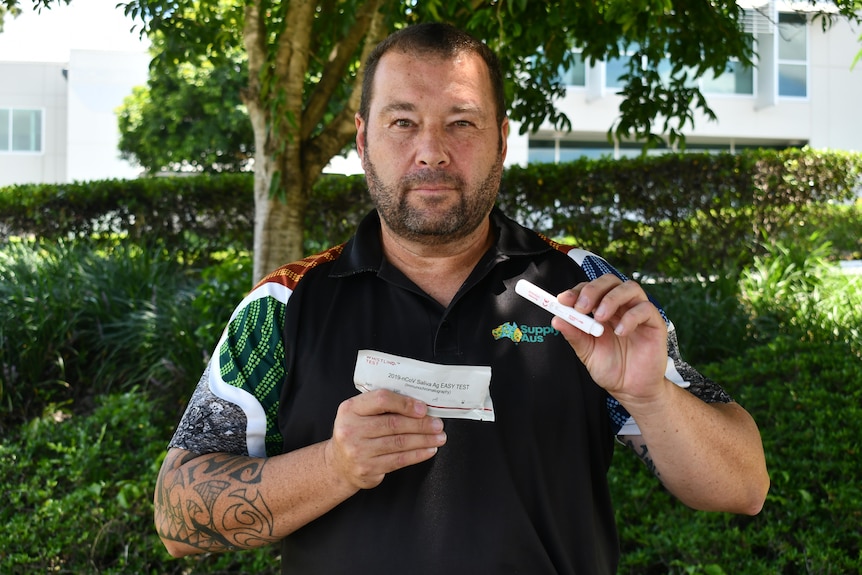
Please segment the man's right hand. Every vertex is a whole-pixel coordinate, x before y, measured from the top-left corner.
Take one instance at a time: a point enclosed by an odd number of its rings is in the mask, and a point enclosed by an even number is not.
[[[332,437],[327,443],[325,450],[326,463],[345,481],[357,489],[373,488],[380,484],[387,473],[428,460],[436,454],[438,448],[446,443],[446,436],[443,430],[443,421],[439,418],[428,416],[426,403],[388,390],[376,390],[360,394],[342,402],[337,412]]]

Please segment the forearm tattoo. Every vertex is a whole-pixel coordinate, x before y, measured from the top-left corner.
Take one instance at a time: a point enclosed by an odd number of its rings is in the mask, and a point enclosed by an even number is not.
[[[641,442],[636,444],[630,439],[626,439],[625,445],[633,451],[642,461],[646,466],[656,477],[661,478],[660,474],[652,458],[649,453],[648,446],[644,443]]]
[[[156,527],[161,537],[188,545],[203,551],[219,551],[259,547],[276,541],[273,515],[259,489],[265,461],[224,454],[197,455],[186,451],[178,451],[168,455],[155,493]],[[175,472],[180,466],[192,462],[185,468]]]

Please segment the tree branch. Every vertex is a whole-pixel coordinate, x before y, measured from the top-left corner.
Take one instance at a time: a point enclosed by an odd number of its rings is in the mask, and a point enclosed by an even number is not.
[[[293,121],[299,121],[302,108],[305,76],[308,68],[311,33],[316,3],[308,0],[295,0],[290,3],[282,30],[279,35],[276,48],[273,81],[273,86],[285,91],[287,109],[295,115]]]
[[[310,97],[303,117],[301,139],[306,140],[320,122],[334,93],[348,73],[348,69],[354,60],[354,55],[358,46],[367,35],[373,20],[376,16],[380,20],[380,9],[385,0],[376,0],[363,3],[361,8],[356,14],[354,23],[349,29],[347,34],[340,42],[336,43],[323,69],[320,80],[315,87]],[[363,53],[363,58],[368,54],[366,49]],[[370,43],[375,46],[378,40]],[[366,47],[370,42],[366,41]]]
[[[351,93],[343,109],[330,123],[325,126],[320,134],[306,143],[303,149],[303,168],[305,179],[307,183],[313,182],[327,162],[347,145],[355,135],[355,125],[354,116],[359,107],[365,70],[364,65],[359,68],[354,81]],[[393,0],[381,0],[375,3],[379,7],[373,11],[360,57],[363,64],[368,56],[377,44],[386,37],[389,31],[384,13],[378,8]]]
[[[243,37],[248,59],[248,88],[242,94],[243,100],[247,106],[260,107],[261,87],[261,75],[266,63],[266,31],[261,9],[261,0],[253,0],[246,5],[244,13]]]

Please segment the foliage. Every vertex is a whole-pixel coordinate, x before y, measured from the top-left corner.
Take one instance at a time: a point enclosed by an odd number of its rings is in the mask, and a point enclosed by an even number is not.
[[[74,238],[78,241],[97,241],[101,238],[111,239],[115,233],[139,242],[144,238],[156,238],[171,250],[182,253],[187,260],[208,259],[212,253],[226,249],[249,250],[252,244],[253,207],[251,174],[219,174],[132,180],[110,180],[63,184],[29,184],[0,188],[0,238],[18,235],[49,239]],[[316,192],[310,201],[305,226],[305,253],[314,253],[335,242],[345,241],[353,232],[359,221],[372,207],[363,176],[323,175],[316,184]]]
[[[246,82],[246,66],[244,54],[237,51],[231,59],[225,54],[225,63],[216,68],[209,60],[201,63],[176,62],[159,70],[151,69],[146,87],[136,87],[131,95],[127,97],[118,112],[121,157],[141,166],[149,173],[190,171],[199,172],[241,171],[247,168],[254,151],[254,138],[247,111],[240,98],[240,91]]]
[[[831,201],[810,205],[806,211],[806,219],[797,221],[794,226],[783,229],[781,236],[782,241],[791,244],[805,244],[814,233],[824,242],[828,242],[832,247],[830,259],[857,260],[862,259],[862,189],[857,189],[859,197],[852,203],[839,203]]]
[[[832,247],[830,242],[820,242],[820,233],[813,233],[806,242],[768,244],[765,254],[758,256],[742,276],[740,300],[751,316],[758,339],[769,341],[783,334],[811,341],[836,340],[846,343],[858,355],[862,354],[862,276],[842,273],[827,261]]]
[[[613,130],[620,138],[638,138],[653,143],[660,138],[652,124],[664,122],[659,131],[675,142],[700,108],[709,118],[713,114],[693,80],[708,72],[719,76],[733,59],[751,63],[751,46],[741,22],[744,9],[734,0],[718,0],[708,3],[662,0],[579,2],[575,0],[496,2],[430,0],[426,2],[396,2],[392,0],[344,0],[337,2],[289,2],[222,0],[179,2],[172,0],[130,0],[122,5],[126,14],[140,20],[144,33],[157,37],[159,49],[151,66],[157,75],[181,62],[199,66],[207,63],[217,70],[244,49],[248,64],[247,84],[241,92],[254,132],[255,208],[260,225],[255,228],[253,273],[256,280],[283,261],[301,258],[304,245],[303,228],[313,185],[325,165],[354,139],[353,118],[358,106],[363,63],[372,47],[391,31],[407,23],[443,19],[485,40],[502,55],[511,118],[521,122],[524,130],[536,129],[546,120],[557,127],[569,127],[569,121],[552,104],[564,92],[557,72],[573,63],[572,48],[579,49],[588,62],[615,57],[630,47],[635,53],[624,76],[620,118]],[[855,23],[862,19],[861,0],[834,0],[838,15]],[[834,18],[831,8],[816,0],[809,0],[810,8],[820,14],[825,26]],[[35,6],[48,6],[64,0],[32,0]],[[20,0],[1,0],[7,8],[16,7]],[[661,72],[669,61],[670,75]]]
[[[518,220],[549,235],[570,238],[577,246],[600,253],[623,269],[676,275],[694,271],[709,276],[718,270],[738,268],[750,262],[767,234],[795,233],[794,228],[805,222],[812,207],[831,201],[839,203],[850,199],[862,180],[862,154],[790,149],[745,151],[739,154],[676,154],[615,160],[608,158],[593,160],[585,158],[568,163],[514,166],[506,170],[499,201],[504,210]]]
[[[862,473],[857,463],[862,443],[862,340],[858,326],[862,325],[862,277],[839,273],[828,261],[830,245],[815,234],[801,245],[770,244],[763,255],[737,277],[739,297],[731,316],[713,326],[676,321],[679,332],[694,327],[711,339],[736,326],[726,339],[740,338],[739,319],[749,318],[748,332],[728,354],[712,358],[702,355],[699,361],[720,360],[702,367],[703,373],[721,383],[755,418],[761,430],[772,484],[763,512],[754,517],[694,512],[672,498],[630,453],[620,453],[610,473],[622,543],[623,558],[619,573],[717,574],[856,573],[862,553],[862,493],[858,489]],[[697,305],[690,282],[674,281],[661,286],[669,303],[683,296],[681,309],[693,308],[691,315],[714,317],[708,283],[705,303]],[[726,276],[717,280],[723,294],[734,290]],[[676,318],[676,311],[667,306],[669,315]]]
[[[557,73],[574,62],[573,48],[577,48],[589,62],[614,57],[631,47],[636,53],[623,80],[621,118],[613,129],[618,137],[657,140],[661,131],[672,141],[679,139],[685,126],[693,122],[695,109],[713,116],[693,79],[708,72],[719,76],[733,59],[751,63],[751,45],[741,23],[743,10],[735,0],[701,3],[665,1],[588,3],[571,0],[544,0],[540,2],[450,2],[446,1],[410,2],[345,0],[338,3],[218,1],[179,3],[168,0],[131,0],[124,6],[127,14],[140,19],[147,34],[163,39],[152,63],[157,75],[181,62],[208,62],[216,69],[224,64],[225,55],[245,49],[248,63],[248,85],[241,91],[255,134],[255,205],[261,225],[256,229],[254,274],[257,279],[281,261],[299,259],[304,245],[303,225],[314,183],[324,165],[354,139],[353,118],[359,103],[359,89],[364,73],[361,65],[373,45],[394,29],[408,23],[443,20],[461,27],[488,42],[503,58],[510,115],[526,130],[535,130],[546,120],[558,127],[569,127],[569,121],[553,104],[565,91]],[[835,3],[843,17],[856,21],[860,17],[841,1]],[[670,61],[671,75],[660,72]],[[664,121],[664,126],[654,131],[653,123]]]
[[[701,365],[741,354],[753,343],[754,336],[748,311],[739,300],[740,270],[730,269],[709,277],[666,278],[644,286],[647,291],[658,301],[674,324],[676,336],[683,356],[692,365]]]
[[[7,501],[0,509],[0,519],[5,527],[0,534],[0,572],[12,575],[33,573],[102,574],[150,573],[175,574],[250,572],[273,575],[279,571],[275,548],[230,555],[193,557],[182,560],[172,560],[162,546],[152,526],[153,485],[174,423],[157,408],[161,405],[139,390],[132,389],[126,392],[102,395],[90,415],[73,415],[67,410],[50,411],[19,428],[15,436],[4,435],[0,443],[0,485]]]
[[[505,54],[505,74],[510,80],[511,117],[522,123],[522,133],[539,129],[546,117],[558,129],[570,129],[570,120],[553,106],[553,101],[566,93],[558,78],[558,71],[574,63],[573,47],[590,64],[632,53],[626,73],[622,77],[620,119],[608,130],[621,140],[635,139],[659,142],[665,136],[673,143],[682,137],[682,128],[693,123],[695,109],[701,109],[708,118],[714,115],[693,80],[710,71],[719,76],[725,71],[730,57],[751,64],[752,49],[741,23],[743,11],[735,0],[723,0],[707,4],[668,2],[664,0],[647,0],[639,2],[582,2],[557,0],[544,2],[473,3],[469,8],[457,3],[439,1],[427,3],[434,18],[457,23],[484,40],[498,53]]]
[[[200,281],[195,290],[195,294],[192,304],[192,312],[198,325],[194,332],[196,341],[209,342],[214,345],[221,331],[227,323],[235,305],[239,303],[239,299],[249,291],[251,275],[251,256],[249,252],[224,251],[216,255],[214,263],[200,271]]]
[[[15,575],[34,572],[120,574],[279,573],[278,548],[171,560],[152,529],[152,489],[165,445],[228,315],[248,287],[249,252],[222,251],[211,256],[212,265],[201,271],[154,244],[145,249],[121,243],[97,248],[88,243],[56,245],[10,242],[0,247],[0,287],[6,305],[0,323],[4,336],[0,359],[8,374],[10,354],[30,353],[16,369],[39,364],[49,376],[36,374],[4,388],[0,411],[4,416],[0,453],[0,486],[9,504],[0,507],[0,572]],[[687,359],[721,384],[756,417],[764,439],[773,484],[764,510],[756,517],[696,512],[677,503],[629,451],[618,452],[610,475],[623,553],[620,573],[729,574],[856,572],[862,549],[862,500],[858,462],[862,432],[862,349],[858,329],[862,322],[862,278],[839,275],[827,261],[829,245],[818,235],[799,245],[769,245],[750,269],[714,277],[680,278],[649,284],[676,323]],[[57,357],[78,376],[75,385],[46,392],[39,381],[57,380]]]
[[[5,305],[0,308],[0,430],[40,413],[48,406],[72,401],[86,407],[93,395],[136,387],[159,391],[180,401],[189,381],[196,381],[216,336],[199,342],[195,333],[199,319],[188,312],[189,304],[195,299],[192,278],[173,256],[156,246],[146,249],[123,243],[105,251],[82,245],[66,244],[50,245],[11,243],[0,252],[0,292]]]
[[[254,133],[254,203],[258,225],[255,229],[253,275],[256,280],[281,262],[301,258],[305,239],[303,229],[312,187],[329,160],[351,142],[354,136],[354,113],[357,108],[361,71],[358,64],[393,25],[380,8],[386,3],[391,14],[396,3],[385,0],[360,1],[351,0],[334,3],[213,1],[179,3],[168,0],[133,0],[124,5],[126,14],[140,20],[145,32],[157,40],[152,66],[155,74],[171,74],[177,62],[187,62],[199,66],[208,64],[217,69],[228,64],[226,56],[245,52],[247,82],[239,94],[245,104]]]
[[[38,184],[16,185],[0,189],[0,232],[5,228],[5,234],[28,235],[49,239],[109,237],[113,234],[123,234],[136,241],[146,238],[157,238],[173,249],[185,252],[189,258],[199,257],[213,250],[228,247],[250,247],[250,231],[253,227],[253,209],[251,197],[251,176],[247,174],[222,174],[218,176],[201,175],[197,176],[130,180],[106,180],[60,184]]]
[[[824,226],[844,258],[862,251],[862,203],[844,204],[862,182],[862,154],[805,150],[748,150],[739,154],[687,154],[612,160],[608,158],[507,168],[498,202],[505,212],[528,226],[602,255],[624,270],[680,276],[693,272],[708,277],[720,270],[736,270],[752,261],[767,237],[791,241]],[[88,237],[106,229],[135,238],[154,236],[194,260],[226,248],[251,249],[252,183],[250,174],[219,175],[54,185],[26,185],[0,189],[0,229],[13,234],[33,234],[41,238]],[[363,176],[325,175],[316,182],[304,223],[304,256],[347,239],[371,205]]]
[[[314,194],[311,196],[305,225],[306,237],[305,243],[306,253],[317,253],[333,245],[347,240],[355,231],[357,226],[363,217],[375,207],[367,191],[365,176],[360,174],[351,176],[336,176],[328,175],[323,177],[315,183]]]
[[[751,348],[740,356],[705,368],[703,372],[721,382],[734,397],[753,414],[761,429],[772,486],[762,513],[753,517],[693,511],[674,500],[632,454],[619,450],[611,471],[611,480],[622,544],[621,574],[696,574],[857,573],[862,547],[862,493],[858,489],[862,476],[858,463],[862,430],[862,361],[841,342],[808,342],[782,337],[767,344]]]
[[[20,7],[14,4],[8,7],[0,2],[0,33],[2,33],[6,17],[9,16],[15,17],[21,13]]]
[[[849,345],[843,327],[860,324],[862,284],[844,277],[845,284],[832,284],[843,295],[834,302],[838,312],[799,329],[783,328],[775,340],[756,337],[745,344],[728,341],[736,336],[721,325],[698,333],[700,339],[714,339],[739,351],[711,349],[722,360],[701,367],[703,372],[718,381],[753,414],[760,425],[773,484],[764,510],[757,517],[695,512],[673,500],[631,452],[619,450],[610,474],[623,555],[619,573],[730,574],[855,572],[860,552],[859,438],[862,431],[862,370],[858,341]],[[33,420],[5,430],[0,441],[0,486],[9,502],[1,508],[0,571],[14,575],[36,572],[75,573],[279,573],[278,548],[170,560],[152,529],[152,486],[165,446],[201,368],[201,345],[211,346],[232,306],[242,296],[249,265],[248,255],[225,253],[201,275],[198,287],[182,296],[183,307],[157,305],[150,310],[157,317],[191,313],[201,329],[193,339],[181,338],[164,347],[189,347],[178,355],[193,364],[182,379],[169,386],[98,387],[97,375],[84,376],[82,385],[93,385],[93,401],[44,405]],[[672,314],[681,332],[698,317],[718,317],[734,290],[733,280],[721,277],[698,301],[696,283],[679,281],[658,284],[665,307],[682,302]],[[69,273],[46,273],[40,285],[43,293],[72,292],[65,300],[45,302],[59,310],[74,305],[75,296],[96,279],[82,262],[86,252],[69,249],[53,259],[66,262]],[[108,294],[123,294],[142,284],[141,291],[167,292],[178,273],[125,276],[109,258],[131,259],[119,248],[101,259]],[[149,369],[155,356],[119,348],[106,370],[96,361],[88,365],[92,374],[120,367],[128,373]],[[809,279],[780,290],[758,281],[763,306],[771,297],[798,302],[816,280]],[[118,319],[104,323],[122,325],[130,334],[138,329],[138,322],[123,322],[124,305],[112,305]],[[781,260],[776,266],[787,270],[795,256],[773,249],[765,259]],[[2,252],[22,261],[37,256],[7,245]],[[150,267],[166,266],[166,253],[152,252]],[[802,262],[809,275],[829,272],[828,268]],[[23,347],[45,346],[44,339],[18,340]],[[10,283],[27,282],[24,273],[9,276],[2,274]],[[178,328],[174,324],[159,332],[162,340]],[[818,280],[822,286],[836,280],[830,273]],[[17,322],[7,317],[0,322],[5,329]],[[746,287],[747,301],[756,301],[752,288]],[[152,323],[170,325],[167,316]],[[84,315],[72,311],[73,324]],[[776,300],[779,309],[794,308]],[[28,308],[16,317],[30,317]]]

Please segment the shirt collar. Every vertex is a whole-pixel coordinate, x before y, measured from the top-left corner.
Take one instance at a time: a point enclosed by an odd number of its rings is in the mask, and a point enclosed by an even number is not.
[[[331,273],[332,277],[342,277],[365,272],[379,272],[384,264],[384,260],[380,236],[380,220],[376,210],[372,210],[360,223],[354,236],[348,241],[342,254],[335,263]],[[549,243],[536,233],[522,226],[508,217],[498,208],[494,207],[490,215],[492,228],[496,235],[496,241],[490,249],[495,255],[491,257],[498,262],[514,257],[531,256],[543,253],[553,249]]]

